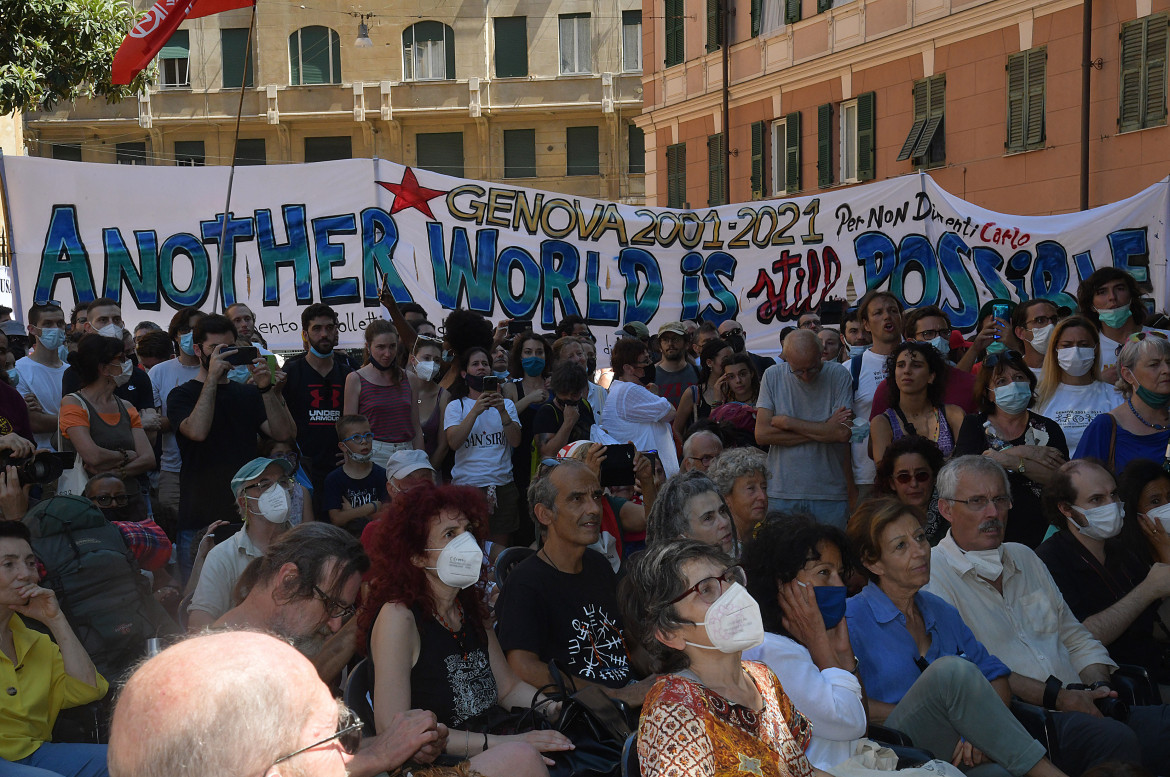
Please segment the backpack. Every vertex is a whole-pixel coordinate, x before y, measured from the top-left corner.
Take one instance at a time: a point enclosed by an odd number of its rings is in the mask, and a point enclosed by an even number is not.
[[[33,551],[46,568],[46,576],[41,584],[54,591],[67,620],[100,673],[112,683],[146,653],[146,639],[180,633],[178,627],[151,595],[147,579],[142,575],[120,532],[89,499],[75,495],[65,495],[44,500],[30,509],[24,520],[31,530]]]

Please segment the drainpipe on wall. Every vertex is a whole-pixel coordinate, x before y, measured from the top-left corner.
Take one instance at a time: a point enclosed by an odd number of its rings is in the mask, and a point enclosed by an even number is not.
[[[1080,211],[1089,209],[1089,152],[1090,130],[1090,76],[1093,66],[1091,56],[1092,0],[1083,0],[1082,59],[1080,157]]]
[[[723,32],[721,44],[722,52],[722,123],[723,145],[723,184],[725,192],[725,203],[730,203],[730,155],[729,98],[729,53],[732,10],[730,8],[731,0],[720,0],[720,9]]]

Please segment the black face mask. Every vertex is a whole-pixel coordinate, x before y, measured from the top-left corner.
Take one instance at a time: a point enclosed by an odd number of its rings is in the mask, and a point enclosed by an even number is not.
[[[556,399],[556,403],[563,411],[571,407],[575,407],[579,412],[583,409],[581,401],[564,401],[566,400]]]
[[[392,359],[388,364],[384,366],[371,356],[369,359],[369,364],[373,365],[378,371],[383,372],[389,371],[393,369],[397,366],[397,359]]]
[[[597,363],[596,358],[587,358],[587,372],[591,375],[596,372],[597,368]]]
[[[124,521],[128,520],[128,506],[121,507],[115,506],[103,507],[100,508],[107,521]]]
[[[640,382],[644,385],[647,385],[653,382],[656,376],[656,366],[652,363],[645,367],[642,373],[639,377]]]
[[[469,389],[479,392],[483,392],[483,386],[484,376],[478,376],[468,375],[464,377]]]
[[[745,345],[745,339],[741,334],[737,333],[733,334],[729,334],[727,337],[723,338],[725,343],[732,348],[735,353],[740,353],[744,351]]]

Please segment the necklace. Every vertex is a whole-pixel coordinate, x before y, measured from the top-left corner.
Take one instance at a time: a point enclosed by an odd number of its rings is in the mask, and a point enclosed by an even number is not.
[[[464,611],[461,603],[456,599],[456,613],[461,625],[458,629],[454,628],[443,616],[436,608],[435,615],[436,619],[453,637],[459,650],[462,654],[464,661],[467,660],[469,652],[467,641],[466,625],[464,617]]]
[[[1140,422],[1147,427],[1159,431],[1164,431],[1170,428],[1170,426],[1159,424],[1149,422],[1140,415],[1132,402],[1132,397],[1126,399],[1128,407],[1136,418]]]
[[[559,567],[552,560],[547,553],[546,549],[542,547],[540,552],[544,555],[544,557],[548,562],[556,571],[560,572]]]

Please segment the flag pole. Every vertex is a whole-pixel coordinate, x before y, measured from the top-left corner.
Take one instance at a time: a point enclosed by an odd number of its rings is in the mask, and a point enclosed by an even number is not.
[[[252,41],[255,28],[258,0],[252,0],[250,19],[241,76],[241,83],[233,141],[233,150],[229,174],[219,245],[219,271],[217,275],[216,292],[212,310],[216,312],[223,301],[223,279],[226,233],[238,151],[238,146],[244,98],[247,86],[247,72],[252,46]]]

